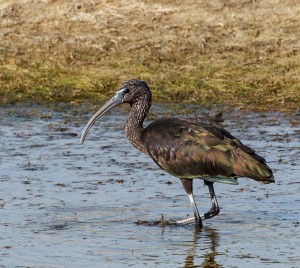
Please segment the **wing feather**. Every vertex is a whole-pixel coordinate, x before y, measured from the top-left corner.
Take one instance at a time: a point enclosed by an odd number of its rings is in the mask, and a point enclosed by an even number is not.
[[[144,143],[149,154],[160,167],[169,173],[177,177],[181,178],[218,177],[227,178],[247,177],[267,183],[273,181],[272,173],[270,169],[266,164],[264,159],[256,154],[254,150],[243,144],[220,125],[207,117],[194,119],[164,118],[155,121],[145,128],[142,137]]]

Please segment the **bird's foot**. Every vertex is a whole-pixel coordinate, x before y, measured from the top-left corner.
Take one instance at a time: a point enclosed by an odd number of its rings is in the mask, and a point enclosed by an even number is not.
[[[188,217],[190,218],[185,218],[181,220],[177,220],[176,223],[179,225],[185,225],[192,224],[196,223],[195,217]]]
[[[196,222],[195,217],[191,217],[182,219],[180,220],[166,219],[164,215],[162,215],[162,217],[160,221],[160,224],[163,225],[168,225],[179,226],[183,226],[191,224],[195,224]],[[202,222],[201,225],[202,227]]]
[[[153,226],[157,225],[164,226],[183,226],[191,224],[195,224],[198,226],[202,227],[202,222],[201,222],[198,224],[196,224],[196,222],[195,217],[191,217],[182,219],[180,220],[168,219],[162,214],[160,220],[151,222],[147,221],[143,221],[139,220],[140,221],[134,222],[138,225],[146,225]],[[201,217],[202,219],[202,216]]]
[[[205,214],[200,216],[202,220],[203,220],[207,219],[212,218],[217,215],[219,214],[220,210],[218,206],[214,206],[214,204],[211,209],[206,213],[203,213]]]

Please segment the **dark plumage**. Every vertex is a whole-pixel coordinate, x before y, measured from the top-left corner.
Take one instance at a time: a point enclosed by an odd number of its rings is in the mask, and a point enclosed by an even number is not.
[[[142,140],[146,147],[147,152],[160,167],[169,173],[179,178],[219,177],[229,178],[248,177],[261,182],[266,183],[273,181],[272,173],[270,169],[263,158],[259,156],[250,148],[244,145],[227,131],[215,125],[208,120],[200,118],[196,119],[181,119],[172,117],[168,118],[159,119],[150,124],[142,133]]]
[[[242,143],[222,127],[220,123],[221,119],[220,115],[214,118],[204,115],[191,119],[185,119],[173,117],[159,119],[154,121],[145,128],[143,128],[143,122],[151,106],[151,92],[145,81],[137,80],[128,80],[123,83],[116,95],[99,110],[90,120],[82,134],[81,141],[82,144],[90,128],[101,116],[114,107],[122,103],[129,103],[131,107],[130,112],[125,125],[125,133],[130,142],[138,149],[151,157],[158,166],[170,174],[180,179],[188,195],[194,211],[197,226],[202,226],[202,219],[211,218],[219,213],[219,209],[213,187],[213,182],[220,182],[234,184],[238,184],[236,179],[239,177],[245,177],[253,179],[262,183],[267,183],[274,182],[274,177],[264,158],[256,154],[254,150]],[[212,203],[212,208],[208,212],[201,216],[199,214],[194,200],[192,183],[194,179],[203,179],[209,190]],[[174,222],[171,223],[188,223],[195,220],[191,217],[190,219]]]

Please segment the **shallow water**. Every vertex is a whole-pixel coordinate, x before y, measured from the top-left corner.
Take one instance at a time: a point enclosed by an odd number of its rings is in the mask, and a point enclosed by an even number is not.
[[[193,225],[181,227],[136,225],[139,220],[152,221],[159,220],[163,213],[167,218],[178,219],[192,214],[188,199],[179,181],[160,170],[150,159],[132,147],[125,138],[123,128],[126,114],[117,109],[103,118],[91,130],[84,145],[79,144],[80,133],[96,107],[67,107],[19,106],[2,108],[0,112],[2,149],[0,153],[0,267],[211,267],[296,267],[300,267],[299,203],[300,199],[300,145],[299,114],[261,113],[234,111],[224,114],[226,127],[246,144],[251,146],[267,159],[275,174],[276,183],[269,185],[261,185],[249,179],[239,179],[240,186],[216,184],[215,189],[221,209],[220,215],[204,222],[205,226],[201,232],[195,230]],[[156,105],[152,110],[151,119],[162,115],[190,111],[186,114],[195,115],[201,108],[194,106],[181,106],[171,107]],[[194,184],[197,204],[201,214],[210,208],[209,193],[201,180]]]

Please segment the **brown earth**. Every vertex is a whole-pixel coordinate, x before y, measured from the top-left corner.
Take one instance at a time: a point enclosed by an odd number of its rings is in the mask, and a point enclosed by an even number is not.
[[[74,102],[106,100],[123,80],[131,78],[146,79],[154,92],[154,100],[168,102],[196,102],[206,105],[216,104],[247,109],[295,111],[300,108],[300,5],[298,0],[273,0],[257,1],[241,0],[223,1],[219,0],[205,1],[188,0],[184,1],[169,0],[161,1],[150,0],[104,1],[22,0],[8,0],[0,2],[0,100],[1,104],[29,101],[44,102],[61,101]]]

